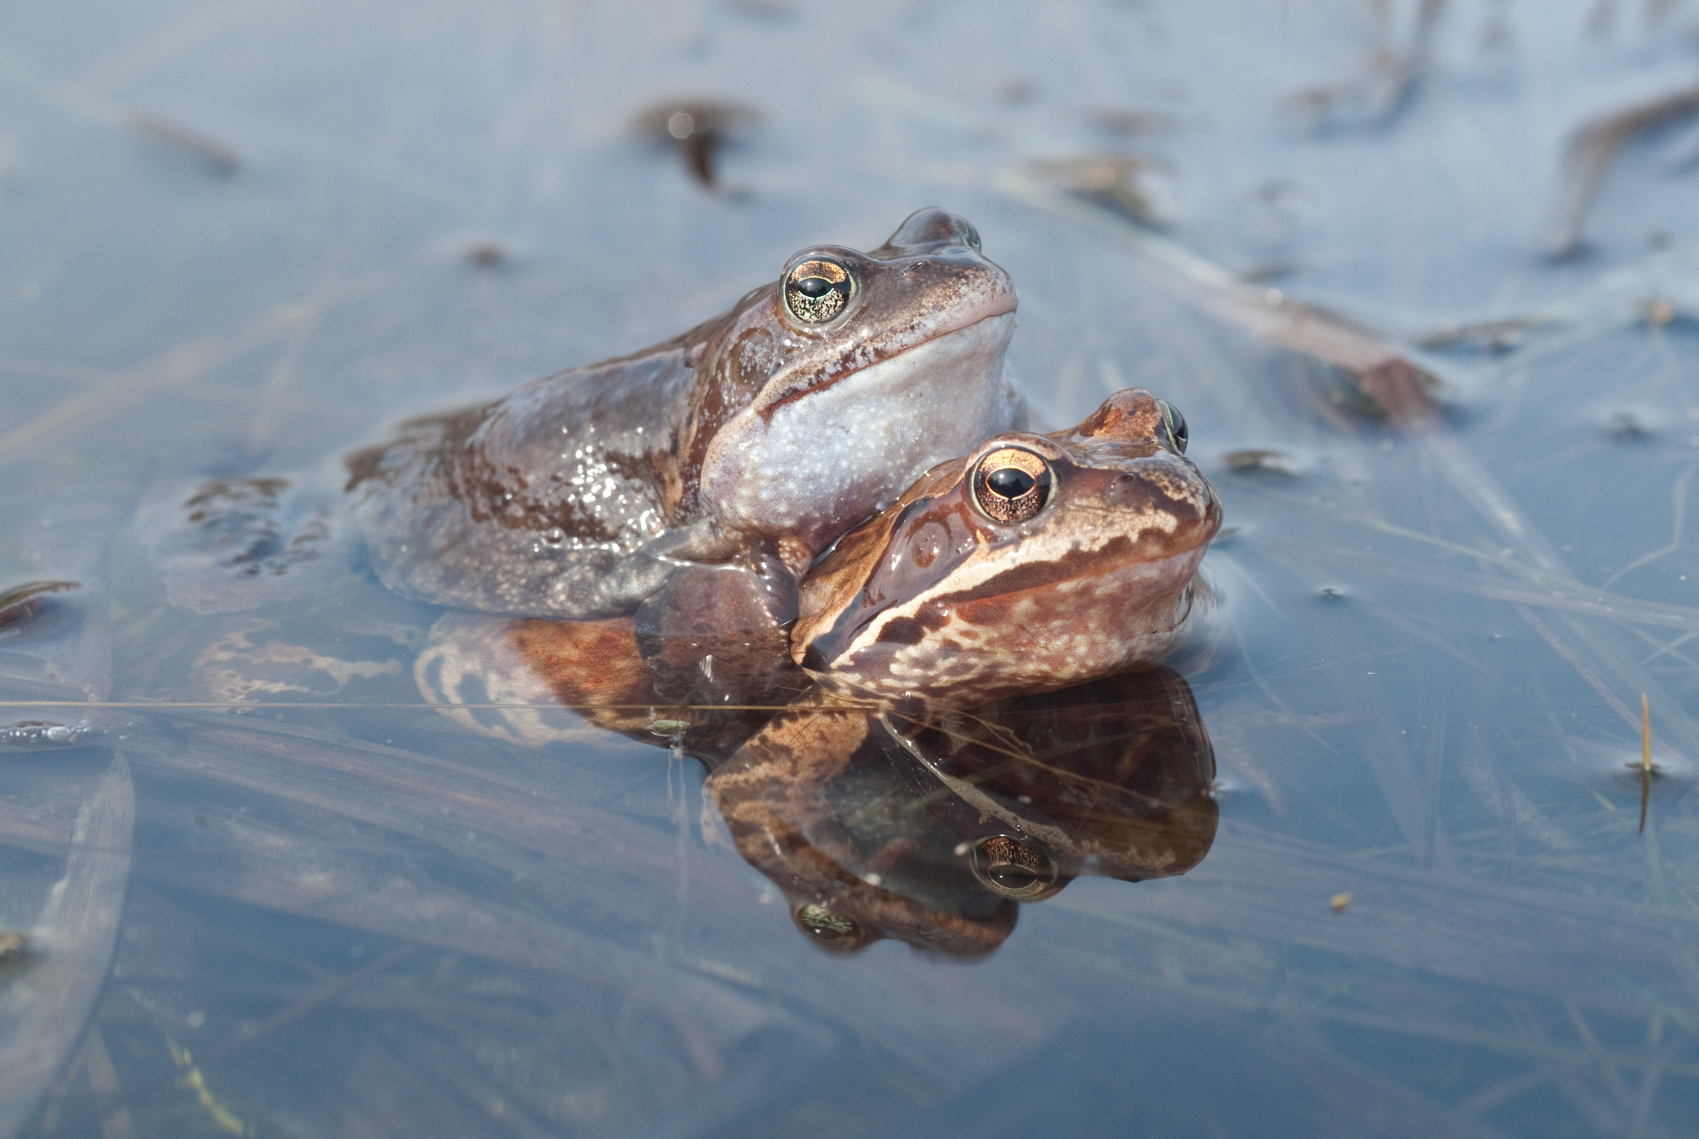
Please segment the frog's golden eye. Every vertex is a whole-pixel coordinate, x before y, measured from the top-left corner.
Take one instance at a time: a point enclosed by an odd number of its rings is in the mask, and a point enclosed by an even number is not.
[[[973,477],[973,497],[980,509],[993,520],[1004,523],[1022,522],[1038,515],[1049,498],[1052,482],[1049,464],[1040,456],[1023,448],[1005,447],[991,452],[980,461]]]
[[[1050,893],[1059,876],[1055,862],[1047,852],[1030,840],[1003,835],[979,839],[972,849],[972,869],[977,879],[989,889],[1003,896],[1017,900],[1035,900]]]
[[[1188,445],[1189,434],[1185,419],[1178,410],[1164,400],[1158,400],[1163,427],[1174,449],[1179,453],[1184,454]]]
[[[785,305],[794,318],[806,323],[820,323],[831,320],[845,308],[854,290],[854,278],[844,266],[833,260],[816,258],[800,262],[787,273],[783,286]]]

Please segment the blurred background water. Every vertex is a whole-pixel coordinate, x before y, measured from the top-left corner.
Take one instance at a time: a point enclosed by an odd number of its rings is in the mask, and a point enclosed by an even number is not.
[[[727,3],[69,3],[0,9],[0,584],[71,574],[87,583],[50,628],[0,641],[0,729],[73,714],[48,702],[103,698],[87,747],[18,747],[0,755],[0,925],[37,932],[37,955],[5,966],[0,1042],[15,1072],[0,1119],[21,1135],[137,1135],[1684,1135],[1699,1127],[1699,826],[1691,788],[1699,738],[1699,562],[1684,530],[1699,441],[1699,6],[1686,0],[1373,0]],[[1231,528],[1204,563],[1219,600],[1181,659],[1218,762],[1219,832],[1195,871],[1142,884],[1090,877],[1033,906],[993,955],[962,965],[885,941],[843,957],[801,937],[776,890],[730,848],[693,763],[591,731],[542,749],[476,732],[421,705],[411,663],[438,611],[388,595],[360,568],[247,613],[200,616],[170,606],[136,520],[139,504],[197,478],[322,470],[407,415],[490,398],[538,375],[656,343],[722,310],[809,243],[875,246],[911,210],[936,203],[972,219],[1022,295],[1012,359],[1040,424],[1070,425],[1117,388],[1141,383],[1180,407]],[[1209,304],[1227,289],[1353,320],[1433,378],[1440,416],[1416,426],[1378,412],[1336,363]],[[707,185],[664,126],[707,103],[727,122]],[[1640,695],[1649,705],[1656,775],[1641,774]],[[143,703],[289,703],[245,714]]]

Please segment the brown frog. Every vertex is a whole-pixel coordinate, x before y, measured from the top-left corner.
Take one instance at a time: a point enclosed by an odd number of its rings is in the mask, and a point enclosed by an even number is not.
[[[1173,644],[1192,605],[1194,574],[1223,517],[1214,488],[1184,455],[1188,430],[1177,411],[1141,388],[1116,393],[1077,427],[1047,435],[1013,432],[987,439],[965,458],[937,465],[882,514],[846,535],[815,565],[801,588],[801,615],[791,635],[792,658],[825,686],[897,700],[976,704],[1001,697],[1061,688],[1159,657]]]
[[[716,565],[753,577],[743,587],[780,623],[794,616],[794,581],[838,534],[888,504],[928,466],[1022,420],[1023,406],[1004,376],[1004,353],[1014,326],[1016,295],[1007,273],[982,255],[979,235],[968,222],[936,208],[909,217],[885,244],[864,254],[838,245],[807,248],[789,259],[778,281],[750,291],[724,314],[643,352],[539,379],[494,403],[408,422],[394,440],[348,459],[354,511],[381,580],[400,594],[452,607],[562,620],[630,613],[657,593],[679,565]]]

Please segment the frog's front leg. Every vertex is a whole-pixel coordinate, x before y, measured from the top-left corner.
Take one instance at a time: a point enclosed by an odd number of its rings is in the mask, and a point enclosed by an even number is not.
[[[673,570],[662,587],[640,606],[636,613],[637,644],[652,673],[656,691],[666,700],[695,705],[786,704],[810,682],[790,658],[789,634],[798,612],[798,582],[776,546],[764,544],[744,550],[731,560],[716,564],[684,563]]]

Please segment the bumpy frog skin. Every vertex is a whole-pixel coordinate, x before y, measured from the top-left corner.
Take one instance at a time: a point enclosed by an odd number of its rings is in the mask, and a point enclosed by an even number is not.
[[[1222,518],[1218,497],[1197,468],[1183,456],[1185,426],[1174,410],[1141,388],[1115,394],[1076,428],[1047,435],[1012,432],[985,441],[966,458],[935,467],[884,513],[848,534],[813,569],[801,588],[801,615],[790,638],[794,659],[824,684],[888,698],[963,705],[1076,684],[1161,655],[1173,642],[1191,605],[1190,582]]]
[[[753,290],[723,315],[643,353],[568,371],[528,384],[496,403],[409,422],[394,442],[349,457],[350,489],[375,567],[387,586],[407,596],[463,609],[557,618],[589,618],[629,612],[658,590],[679,563],[781,562],[794,575],[846,528],[884,507],[933,462],[1019,423],[1023,408],[1004,376],[1004,353],[1014,326],[1015,292],[1007,274],[981,254],[978,235],[966,221],[932,208],[909,217],[886,244],[865,254],[832,245],[795,254],[778,282]]]

